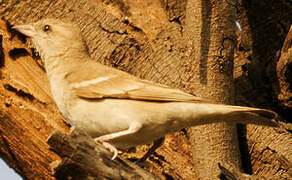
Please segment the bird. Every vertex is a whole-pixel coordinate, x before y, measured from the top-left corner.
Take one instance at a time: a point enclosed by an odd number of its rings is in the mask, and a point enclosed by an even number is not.
[[[248,107],[212,103],[210,100],[196,96],[174,88],[142,79],[123,71],[102,64],[90,57],[87,46],[78,25],[56,19],[45,18],[33,23],[12,26],[13,28],[31,39],[43,62],[50,85],[52,96],[60,112],[70,123],[73,126],[81,129],[91,136],[97,142],[101,143],[113,154],[112,159],[116,158],[119,149],[123,150],[143,144],[148,144],[162,138],[167,134],[176,132],[184,128],[206,124],[222,122],[248,124],[248,123],[266,126],[277,127],[277,113],[271,110]]]

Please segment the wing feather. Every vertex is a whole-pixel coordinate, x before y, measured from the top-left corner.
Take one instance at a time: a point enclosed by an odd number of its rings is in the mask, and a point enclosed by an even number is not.
[[[129,99],[153,101],[180,102],[194,101],[205,102],[209,102],[208,100],[186,93],[180,90],[171,88],[167,86],[140,79],[122,71],[94,62],[86,64],[86,67],[79,67],[66,76],[66,78],[69,82],[72,88],[76,93],[79,97],[92,99],[113,98]]]

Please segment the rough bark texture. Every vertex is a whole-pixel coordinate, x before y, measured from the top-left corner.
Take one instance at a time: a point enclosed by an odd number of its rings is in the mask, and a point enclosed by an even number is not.
[[[190,59],[193,65],[193,74],[195,74],[192,80],[195,85],[192,89],[196,89],[195,93],[203,97],[207,97],[218,103],[230,104],[234,104],[233,66],[233,54],[236,41],[235,34],[235,29],[236,11],[235,6],[227,1],[205,1],[189,0],[187,5],[186,24],[186,32],[188,37],[192,37],[189,47],[193,50]],[[214,124],[201,126],[192,128],[191,133],[191,139],[193,142],[193,157],[195,166],[194,169],[196,174],[199,179],[215,179],[221,174],[217,164],[222,163],[226,166],[240,169],[241,166],[236,126],[235,124],[219,123],[221,124]]]
[[[285,40],[283,47],[281,51],[281,55],[277,64],[277,73],[279,84],[279,90],[278,99],[280,104],[286,109],[292,109],[292,25],[288,34]]]
[[[111,159],[112,154],[107,151],[101,144],[97,144],[94,140],[85,133],[73,129],[69,136],[58,131],[54,133],[48,138],[48,143],[52,148],[62,159],[62,161],[55,161],[55,163],[52,163],[55,168],[54,176],[58,179],[74,179],[78,180],[87,179],[100,179],[98,180],[107,179],[136,179],[153,180],[158,179],[149,173],[138,166],[126,160],[118,158],[114,160]]]
[[[191,39],[186,32],[186,19],[187,1],[181,0],[155,1],[157,0],[134,1],[114,0],[110,1],[90,0],[52,0],[48,1],[28,0],[6,0],[0,2],[0,15],[13,24],[32,22],[45,17],[65,18],[71,20],[80,26],[83,34],[88,44],[91,56],[100,62],[129,72],[140,77],[183,89],[188,92],[199,92],[201,87],[196,81],[198,73],[194,71],[196,67],[204,73],[204,63],[196,65],[193,61],[194,47],[189,47]],[[43,71],[29,56],[21,57],[9,56],[9,52],[15,48],[24,48],[30,52],[17,38],[9,39],[11,35],[6,33],[5,26],[1,25],[2,45],[4,53],[0,53],[1,79],[0,94],[1,102],[1,120],[0,124],[2,139],[0,148],[1,156],[19,173],[28,179],[53,178],[49,164],[53,161],[61,158],[48,149],[46,138],[56,129],[67,131],[67,127],[50,97],[48,84]],[[271,82],[275,82],[272,75],[276,76],[275,72],[266,70],[265,67],[276,68],[268,65],[272,62],[276,63],[274,45],[277,45],[276,49],[280,50],[291,23],[291,5],[285,1],[243,1],[238,4],[239,14],[239,20],[244,31],[238,34],[238,43],[236,47],[235,65],[236,99],[237,104],[271,108],[277,110],[277,104],[272,91]],[[254,173],[268,177],[282,178],[291,176],[292,149],[291,134],[285,130],[278,131],[266,128],[254,126],[249,126],[242,128],[240,137],[243,162],[248,162],[244,166],[249,173]],[[196,178],[193,167],[189,134],[184,130],[172,135],[168,135],[164,144],[150,159],[143,164],[144,168],[163,179],[192,179]],[[131,159],[137,159],[147,150],[147,146],[142,146],[133,151],[122,155]],[[271,36],[271,42],[266,45],[265,40]],[[222,51],[223,56],[230,53],[229,47],[227,51]],[[281,21],[282,26],[274,25]],[[261,78],[257,78],[258,74],[262,74]],[[226,46],[230,45],[227,39]],[[10,57],[16,57],[15,61]],[[259,11],[255,8],[264,9]]]

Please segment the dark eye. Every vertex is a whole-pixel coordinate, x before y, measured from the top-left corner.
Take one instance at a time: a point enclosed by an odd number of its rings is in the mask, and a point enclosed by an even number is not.
[[[43,29],[44,32],[46,32],[50,30],[52,28],[48,25],[45,25]]]

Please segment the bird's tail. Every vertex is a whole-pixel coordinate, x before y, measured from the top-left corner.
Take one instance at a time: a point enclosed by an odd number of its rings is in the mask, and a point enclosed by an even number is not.
[[[247,107],[239,106],[230,106],[226,105],[225,107],[228,109],[230,108],[230,112],[227,113],[227,117],[225,118],[230,117],[228,118],[233,119],[233,116],[236,122],[237,120],[237,123],[246,124],[254,124],[258,125],[267,126],[277,127],[279,126],[277,122],[278,114],[275,112],[270,110],[264,109]]]
[[[278,116],[277,113],[270,110],[249,107],[237,106],[217,104],[209,104],[193,104],[193,113],[184,118],[185,123],[187,123],[187,126],[194,126],[198,125],[214,123],[219,122],[225,122],[245,124],[253,124],[267,126],[277,127],[279,126],[276,120]]]

